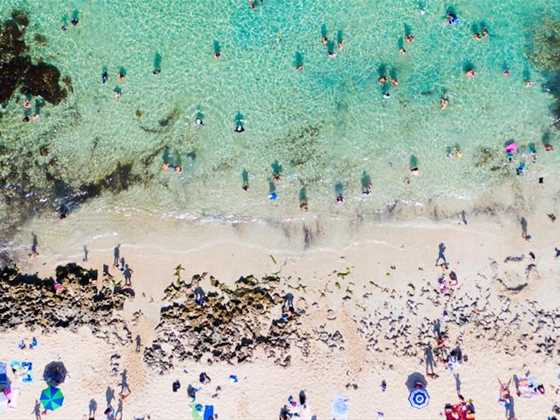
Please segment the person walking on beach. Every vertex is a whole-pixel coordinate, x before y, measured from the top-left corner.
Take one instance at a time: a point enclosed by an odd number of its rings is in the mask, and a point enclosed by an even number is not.
[[[89,408],[88,416],[88,420],[95,420],[95,416],[97,408],[97,403],[95,399],[91,399],[89,403],[88,410]]]
[[[131,390],[128,383],[127,371],[125,368],[121,374],[121,381],[119,385],[121,389],[119,393],[121,402],[123,400],[131,394]]]
[[[435,363],[433,351],[431,344],[428,344],[426,348],[425,349],[425,357],[426,371],[426,375],[431,377],[435,376],[435,372],[434,369]]]
[[[447,265],[447,261],[445,255],[446,246],[445,245],[443,242],[441,242],[438,247],[439,248],[438,253],[438,257],[437,257],[435,265],[438,266],[441,259],[442,262],[443,260],[443,265]]]
[[[120,248],[121,244],[119,244],[114,248],[113,252],[114,258],[113,266],[115,267],[118,267],[119,265],[120,253]]]
[[[523,239],[527,240],[527,241],[531,239],[531,235],[528,234],[528,223],[526,218],[525,217],[521,217],[520,222],[522,231],[522,235],[521,235]]]
[[[133,271],[128,265],[129,264],[125,264],[124,268],[123,275],[125,279],[125,286],[132,286],[131,281],[131,279]]]
[[[35,420],[41,420],[41,406],[39,401],[37,400],[35,400],[34,408],[33,409],[32,414],[36,415],[35,416]]]
[[[38,248],[38,238],[36,234],[32,232],[32,243],[31,252],[33,256],[37,256],[39,255]]]

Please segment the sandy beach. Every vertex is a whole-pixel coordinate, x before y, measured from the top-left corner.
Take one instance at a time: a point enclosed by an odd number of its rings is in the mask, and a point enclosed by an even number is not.
[[[519,218],[510,216],[467,216],[467,224],[460,220],[374,223],[333,221],[326,230],[322,219],[295,220],[281,224],[253,223],[206,223],[131,217],[99,215],[87,232],[88,208],[61,223],[62,235],[54,235],[58,227],[40,219],[25,228],[44,239],[48,232],[53,240],[39,239],[38,256],[27,257],[22,243],[20,265],[23,271],[49,277],[56,266],[72,262],[101,271],[103,264],[112,265],[114,247],[120,243],[120,253],[133,270],[132,281],[135,297],[126,300],[122,314],[133,336],[141,336],[142,351],[137,352],[134,343],[113,346],[91,335],[87,326],[75,333],[59,328],[56,333],[43,334],[22,329],[3,332],[0,360],[30,359],[36,367],[33,384],[18,385],[17,407],[0,413],[4,419],[30,419],[34,400],[42,390],[41,369],[50,360],[62,360],[68,369],[68,379],[62,386],[66,398],[63,408],[48,414],[48,419],[80,419],[87,414],[91,398],[98,403],[96,418],[104,418],[107,386],[117,389],[122,372],[126,369],[132,394],[123,401],[123,419],[135,419],[150,414],[152,419],[190,418],[192,409],[186,390],[189,383],[198,388],[197,403],[212,404],[220,419],[275,419],[289,396],[305,390],[310,414],[322,419],[332,418],[332,403],[338,395],[348,398],[348,419],[375,419],[379,411],[388,419],[438,419],[446,403],[458,403],[457,392],[473,401],[477,419],[506,419],[499,397],[498,378],[504,382],[528,372],[545,386],[546,393],[529,399],[515,396],[515,416],[519,419],[544,418],[556,403],[558,388],[557,344],[548,351],[535,352],[544,336],[555,340],[558,286],[555,282],[560,270],[555,252],[558,225],[546,214],[555,212],[554,202],[538,202],[540,209],[526,218],[530,240],[523,239]],[[250,362],[235,363],[183,360],[162,374],[144,362],[143,353],[156,337],[165,290],[173,281],[176,265],[183,265],[182,279],[207,271],[229,287],[241,276],[277,276],[280,280],[275,290],[280,294],[293,293],[296,311],[300,311],[297,327],[307,345],[305,353],[293,342],[289,367],[278,366],[263,349],[257,347]],[[436,362],[435,377],[426,376],[424,345],[437,346],[431,323],[441,320],[449,349],[459,345],[467,358],[451,371],[445,362]],[[431,402],[422,410],[410,407],[406,378],[415,371],[425,375]],[[442,291],[437,278],[454,270],[459,282],[450,292]],[[35,336],[40,344],[35,349],[18,350],[17,341]],[[444,242],[448,269],[435,265],[439,244]],[[470,303],[478,305],[476,317],[471,311],[464,322],[460,321]],[[272,305],[269,318],[281,317],[280,305]],[[209,384],[199,384],[199,374],[205,371],[212,380]],[[87,237],[88,261],[78,241]],[[179,379],[182,387],[174,394],[171,383]],[[123,277],[116,268],[110,267],[114,276]],[[240,380],[233,384],[229,375],[235,375]],[[383,380],[388,384],[385,392],[380,388]]]

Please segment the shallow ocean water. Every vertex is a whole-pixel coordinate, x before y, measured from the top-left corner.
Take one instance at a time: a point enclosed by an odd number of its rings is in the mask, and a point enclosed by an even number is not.
[[[0,141],[22,154],[48,144],[49,158],[37,156],[38,167],[54,157],[60,177],[75,187],[107,175],[119,164],[134,163],[134,170],[151,179],[145,186],[109,200],[98,201],[104,210],[140,209],[177,215],[269,216],[272,210],[279,218],[298,213],[298,194],[304,185],[312,212],[340,213],[335,203],[335,184],[345,192],[345,209],[375,209],[395,199],[424,203],[430,200],[471,200],[515,173],[514,167],[491,172],[490,165],[477,165],[481,147],[491,148],[502,165],[502,144],[512,138],[523,144],[536,142],[540,156],[536,164],[528,164],[529,174],[546,174],[558,165],[557,153],[544,153],[541,140],[554,121],[549,109],[553,98],[542,89],[543,77],[528,59],[533,31],[546,15],[560,16],[556,0],[423,2],[424,14],[418,1],[400,0],[384,4],[363,0],[314,0],[266,1],[253,12],[244,0],[164,1],[80,1],[72,2],[3,0],[0,11],[5,18],[14,7],[29,11],[31,23],[28,33],[33,56],[52,63],[72,78],[74,91],[62,105],[45,107],[39,123],[23,124],[21,105],[12,100],[1,122]],[[182,160],[184,170],[181,175],[161,171],[161,151],[165,145]],[[327,57],[327,49],[320,42],[322,24],[332,40],[341,30],[345,45],[334,60]],[[377,80],[379,68],[384,65],[397,76],[400,86],[390,88],[391,98],[385,99]],[[272,205],[267,198],[272,164],[277,160],[282,167],[282,180],[276,184],[279,200]],[[422,175],[405,184],[411,154],[417,157]],[[64,32],[60,29],[64,14],[70,16],[74,8],[79,11],[80,23]],[[373,193],[365,199],[359,192],[363,170],[373,179]],[[463,23],[451,27],[443,24],[447,7],[453,6]],[[473,41],[472,29],[483,23],[490,30],[489,40]],[[399,55],[399,43],[407,26],[416,38],[413,44],[404,43],[407,55]],[[458,143],[465,154],[461,160],[448,159],[445,148]],[[241,113],[246,131],[234,134],[235,117]],[[249,192],[241,190],[241,170],[249,171]],[[36,45],[31,39],[35,32],[47,36],[47,46]],[[464,76],[464,68],[470,62],[478,73],[472,81]],[[295,71],[295,53],[303,55],[304,72]],[[155,54],[161,54],[161,74],[153,75]],[[42,171],[30,167],[30,177],[41,185]],[[443,93],[449,97],[449,107],[441,112],[438,101]],[[108,67],[109,83],[101,84],[102,67]],[[199,110],[206,125],[199,129],[194,122]],[[221,60],[213,59],[214,43],[220,44]],[[116,80],[120,66],[126,68],[126,81]],[[113,88],[120,86],[124,94],[118,101],[114,96]],[[528,76],[537,86],[527,89],[523,82]],[[502,77],[504,65],[511,69],[511,77]]]

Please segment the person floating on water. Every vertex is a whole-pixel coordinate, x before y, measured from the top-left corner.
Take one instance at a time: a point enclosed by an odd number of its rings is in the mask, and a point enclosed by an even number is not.
[[[398,80],[397,71],[395,68],[392,68],[390,72],[388,80],[389,79],[391,83],[391,84],[393,87],[397,87],[399,84]]]
[[[219,60],[221,57],[221,48],[220,43],[216,40],[214,40],[213,45],[213,57],[217,60]]]
[[[412,32],[412,28],[408,25],[405,24],[405,36],[404,38],[407,43],[412,44],[415,40],[415,36]]]
[[[440,98],[440,108],[441,110],[445,110],[448,106],[449,104],[449,100],[447,96],[446,95],[442,95]]]
[[[321,27],[321,43],[326,46],[329,40],[328,37],[328,32],[326,24],[323,24]]]
[[[71,23],[73,26],[77,26],[79,22],[79,11],[76,9],[74,9],[72,13],[71,22]]]
[[[344,195],[343,197],[344,191],[344,187],[342,183],[341,182],[337,182],[335,185],[335,189],[336,201],[337,204],[342,204],[344,201]]]
[[[249,174],[247,170],[245,169],[244,168],[241,175],[242,179],[242,188],[244,191],[248,191],[249,189]]]
[[[372,189],[372,183],[371,178],[368,173],[364,170],[362,174],[361,181],[361,186],[362,194],[364,195],[368,195],[371,193]]]
[[[281,174],[283,170],[283,169],[282,165],[277,161],[279,160],[275,160],[272,164],[271,166],[272,170],[272,176],[274,181],[279,181],[281,178]]]
[[[116,99],[120,99],[122,96],[123,91],[121,87],[120,86],[116,86],[113,91]]]
[[[420,174],[419,166],[417,157],[415,155],[411,155],[409,162],[409,169],[411,174],[415,176],[419,176]]]
[[[335,47],[335,43],[333,40],[329,40],[327,43],[327,54],[329,58],[334,59],[335,59],[337,55]]]
[[[162,57],[160,53],[158,52],[156,52],[154,56],[153,67],[153,74],[156,75],[160,74],[161,72],[161,67]]]

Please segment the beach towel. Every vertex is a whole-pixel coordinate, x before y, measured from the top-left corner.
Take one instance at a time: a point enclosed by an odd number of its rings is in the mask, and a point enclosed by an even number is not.
[[[334,420],[348,420],[348,411],[349,407],[348,402],[348,398],[347,398],[338,394],[332,404],[332,416]]]
[[[206,405],[204,411],[204,420],[213,420],[214,410],[214,409],[213,405]]]
[[[197,403],[193,403],[192,406],[192,419],[195,420],[203,420],[202,413],[203,406],[202,405]]]
[[[25,384],[29,384],[33,382],[32,369],[33,366],[31,361],[12,360],[10,362],[10,366],[15,376],[20,383]]]

